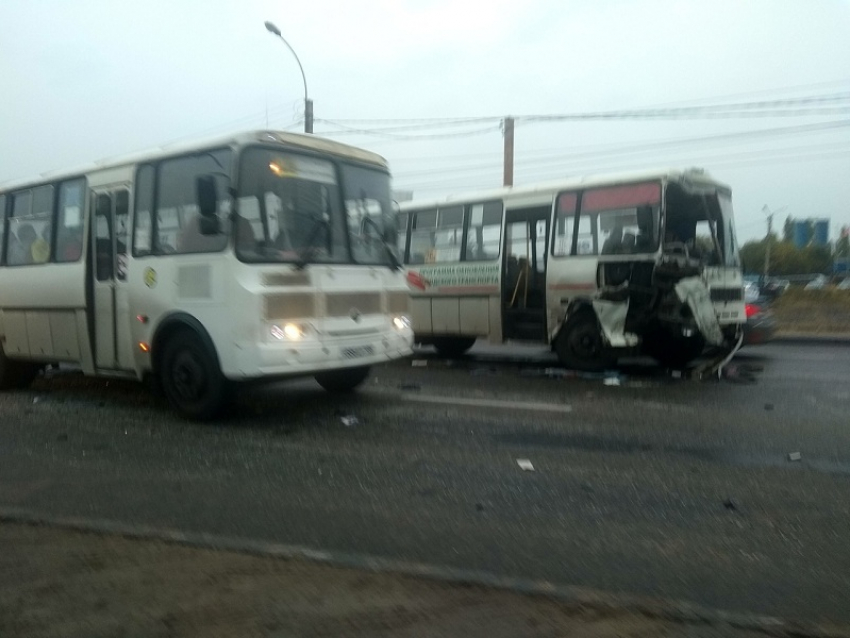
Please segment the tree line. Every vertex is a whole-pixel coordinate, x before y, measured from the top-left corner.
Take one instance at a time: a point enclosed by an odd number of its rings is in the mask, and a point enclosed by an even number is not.
[[[834,259],[839,258],[850,258],[850,233],[842,231],[842,235],[837,241],[825,246],[810,244],[799,249],[793,243],[789,226],[786,222],[782,240],[774,233],[769,238],[771,248],[770,261],[770,275],[820,274],[832,274]],[[744,273],[763,273],[768,238],[760,240],[747,242],[739,250]]]

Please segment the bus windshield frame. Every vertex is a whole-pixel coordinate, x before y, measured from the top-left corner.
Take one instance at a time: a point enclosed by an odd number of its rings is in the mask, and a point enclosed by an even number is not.
[[[396,223],[390,197],[390,177],[388,171],[358,163],[265,146],[249,146],[240,154],[233,230],[237,259],[247,263],[267,263],[375,265],[390,266],[391,262],[387,240],[395,242]]]

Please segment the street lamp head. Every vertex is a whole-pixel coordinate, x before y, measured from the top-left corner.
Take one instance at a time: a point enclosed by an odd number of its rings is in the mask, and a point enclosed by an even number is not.
[[[279,37],[281,36],[281,32],[280,31],[272,22],[268,21],[264,23],[267,30],[271,33]]]

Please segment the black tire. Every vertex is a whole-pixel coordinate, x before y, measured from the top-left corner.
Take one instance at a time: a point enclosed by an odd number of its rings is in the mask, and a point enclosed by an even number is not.
[[[657,330],[644,338],[644,352],[666,367],[676,369],[684,368],[704,351],[706,344],[704,338],[698,334],[691,337],[674,336],[667,331]]]
[[[366,380],[370,372],[370,366],[368,366],[329,371],[320,373],[315,375],[315,379],[323,388],[329,392],[338,393],[345,393],[352,392]]]
[[[165,344],[158,373],[163,393],[169,402],[182,417],[195,421],[210,420],[219,413],[226,401],[226,382],[220,370],[216,356],[206,346],[199,336],[191,330],[182,330],[170,337]]]
[[[472,337],[442,337],[438,338],[434,338],[432,342],[439,355],[448,358],[454,358],[463,356],[476,342],[476,338]]]
[[[0,390],[17,389],[22,389],[29,386],[38,374],[42,366],[26,362],[10,360],[6,357],[1,344],[0,347]]]
[[[559,334],[555,342],[555,350],[562,365],[568,368],[578,370],[590,372],[599,372],[611,368],[616,362],[616,358],[604,342],[601,329],[592,311],[578,311],[566,323]]]

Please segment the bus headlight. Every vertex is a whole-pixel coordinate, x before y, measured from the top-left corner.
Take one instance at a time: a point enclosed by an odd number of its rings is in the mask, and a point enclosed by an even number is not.
[[[406,315],[398,315],[393,317],[392,321],[394,326],[397,330],[402,331],[411,328],[411,322],[410,318]]]
[[[304,326],[294,323],[287,323],[282,326],[275,324],[270,327],[270,332],[271,336],[279,340],[299,341],[303,339],[307,332],[306,328]]]

